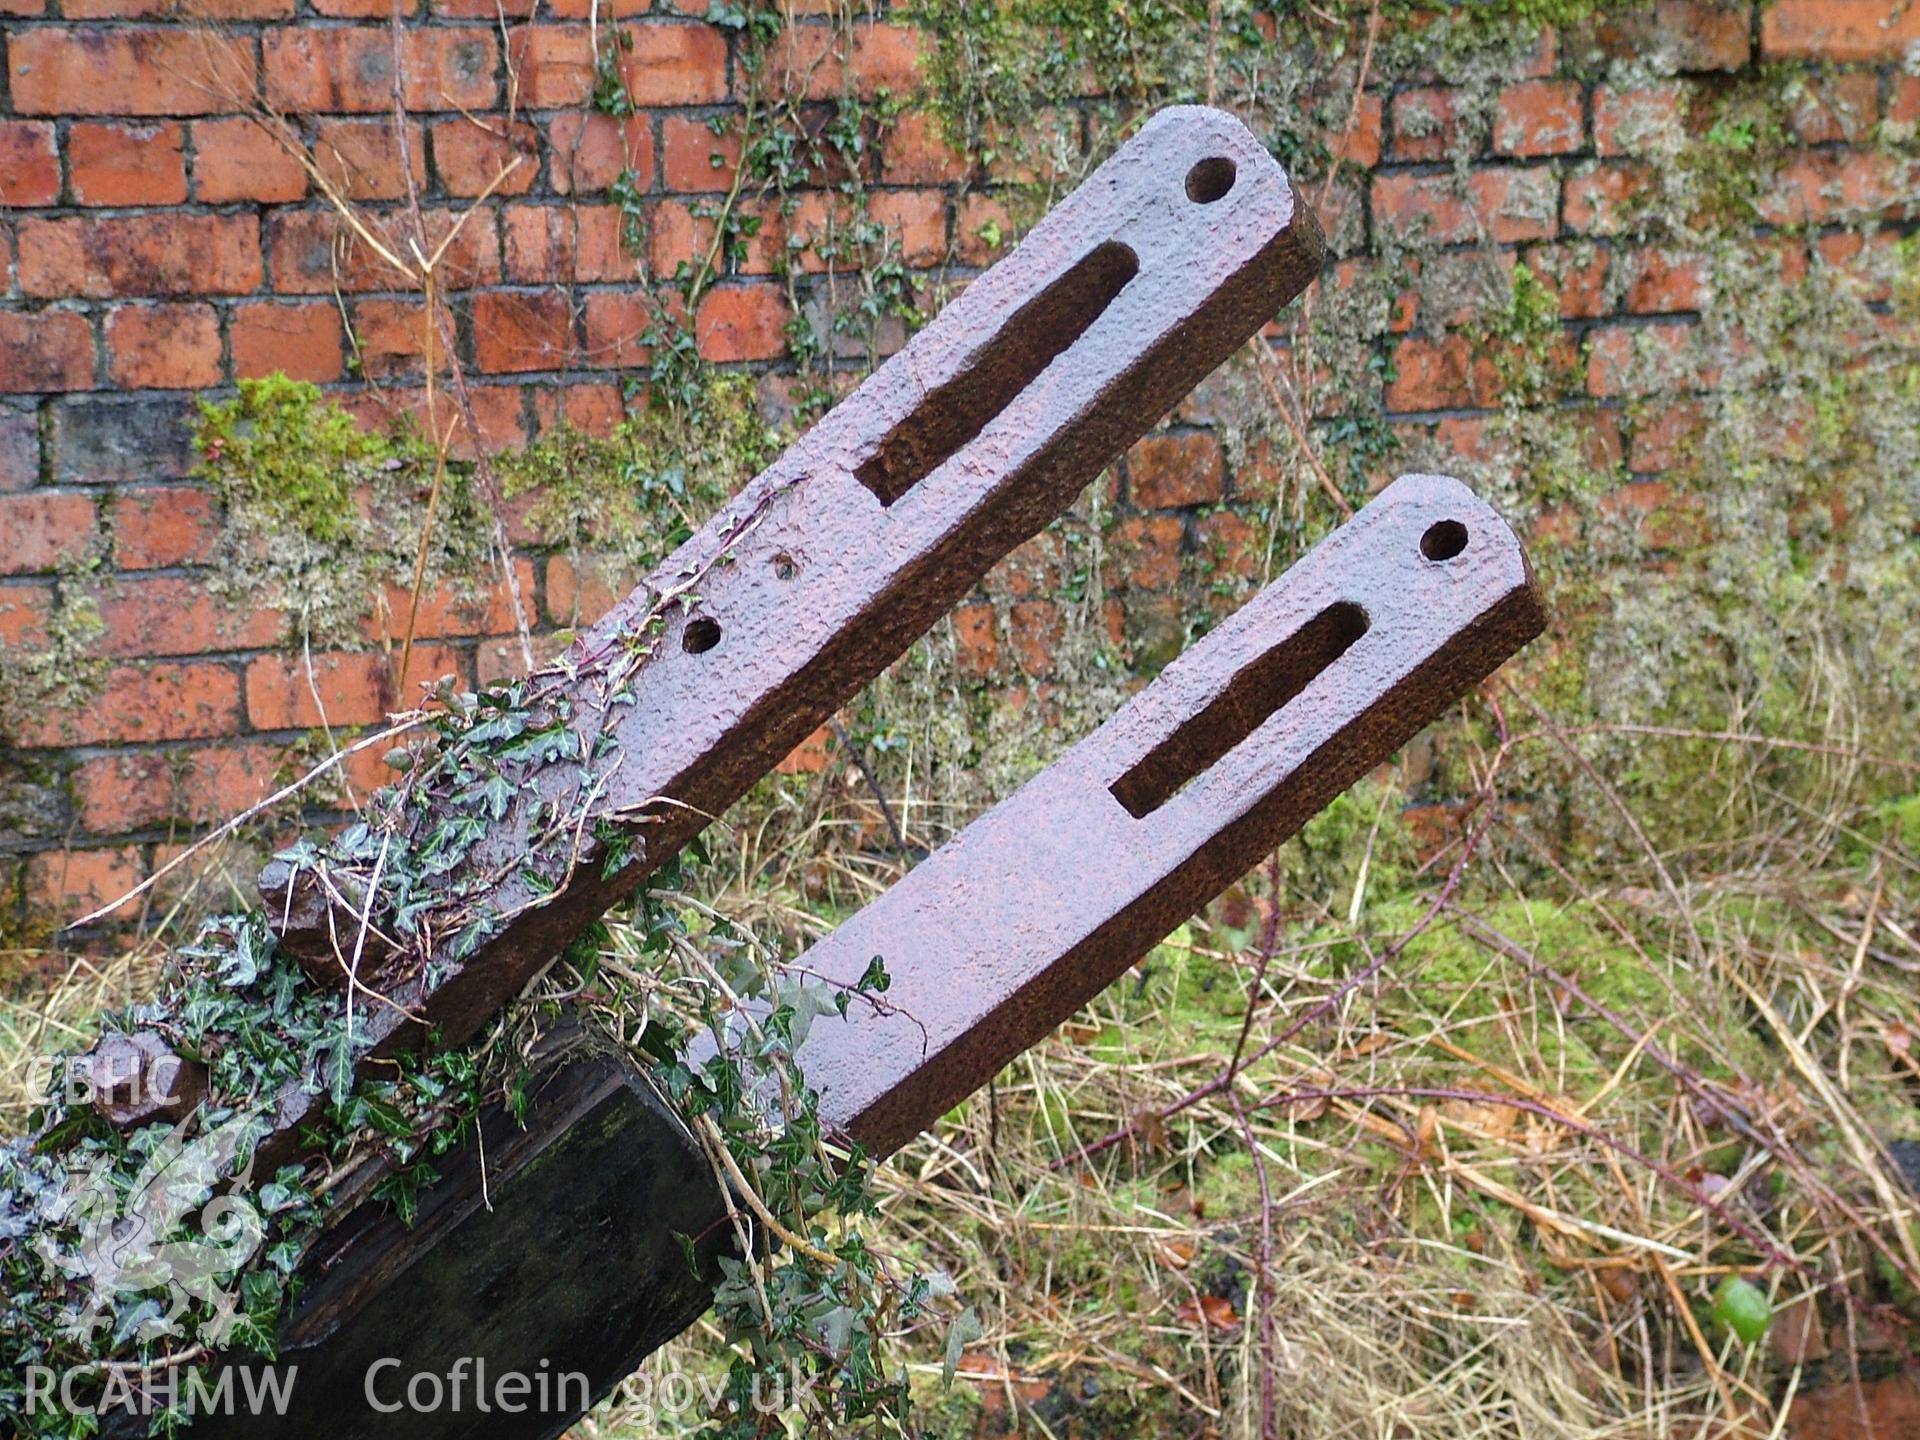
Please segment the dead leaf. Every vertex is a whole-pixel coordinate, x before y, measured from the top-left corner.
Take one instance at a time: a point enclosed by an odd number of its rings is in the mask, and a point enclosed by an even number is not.
[[[1162,1241],[1156,1248],[1156,1252],[1161,1262],[1175,1269],[1184,1269],[1192,1262],[1196,1253],[1196,1247],[1192,1241],[1181,1239]]]
[[[1610,1299],[1619,1304],[1629,1304],[1639,1292],[1638,1277],[1630,1270],[1624,1267],[1608,1267],[1597,1272],[1599,1283]]]
[[[1197,1328],[1220,1331],[1236,1329],[1240,1318],[1233,1304],[1224,1298],[1209,1293],[1184,1302],[1175,1310],[1174,1317],[1177,1322]]]
[[[1165,1152],[1170,1148],[1168,1127],[1164,1118],[1156,1111],[1142,1111],[1133,1118],[1133,1128],[1143,1144],[1152,1151]]]

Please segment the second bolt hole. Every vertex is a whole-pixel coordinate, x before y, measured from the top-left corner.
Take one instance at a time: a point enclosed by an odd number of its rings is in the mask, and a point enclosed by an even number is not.
[[[1468,531],[1462,523],[1452,520],[1442,520],[1429,527],[1422,537],[1420,544],[1421,551],[1429,560],[1439,562],[1449,560],[1462,553],[1468,542]]]
[[[699,617],[689,621],[683,633],[682,645],[685,651],[696,654],[708,652],[715,648],[720,642],[722,631],[718,622],[708,617]]]
[[[1186,178],[1185,187],[1189,198],[1198,204],[1211,204],[1226,196],[1233,187],[1236,177],[1236,165],[1228,157],[1209,157],[1193,165]]]

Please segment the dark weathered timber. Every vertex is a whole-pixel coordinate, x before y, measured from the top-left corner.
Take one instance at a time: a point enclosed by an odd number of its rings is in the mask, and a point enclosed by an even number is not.
[[[229,1413],[199,1416],[190,1429],[196,1440],[552,1440],[582,1415],[581,1385],[549,1386],[547,1407],[530,1392],[520,1413],[477,1408],[479,1377],[585,1375],[595,1402],[636,1369],[645,1356],[693,1322],[711,1304],[718,1256],[733,1243],[724,1201],[708,1159],[648,1082],[619,1055],[576,1053],[549,1057],[530,1087],[526,1129],[498,1105],[482,1116],[484,1141],[440,1163],[441,1179],[423,1194],[415,1227],[403,1227],[385,1203],[366,1199],[329,1229],[300,1271],[308,1287],[282,1335],[279,1367],[294,1370],[292,1401],[284,1417]],[[442,1404],[430,1414],[401,1404],[408,1384],[419,1374],[441,1377]],[[146,1435],[146,1420],[122,1410],[107,1428],[114,1440]],[[675,1232],[693,1238],[698,1268],[690,1268]],[[460,1369],[465,1393],[456,1408],[447,1378]],[[221,1363],[237,1372],[265,1362],[237,1355]]]
[[[1063,510],[1091,478],[1315,277],[1324,251],[1318,227],[1281,170],[1243,125],[1217,110],[1183,106],[1160,112],[1002,261],[983,276],[578,642],[569,658],[589,674],[571,692],[575,728],[588,737],[609,727],[618,745],[583,778],[574,766],[550,766],[474,853],[480,873],[508,872],[486,908],[510,920],[464,962],[436,956],[444,977],[430,994],[413,978],[368,1012],[376,1057],[415,1042],[419,1029],[400,1012],[424,1015],[449,1045],[465,1040],[587,925],[686,843],[954,605],[992,565]],[[545,901],[512,866],[527,851],[537,805],[593,797],[585,834],[604,816],[642,837],[645,857],[608,878],[590,854]],[[667,596],[689,591],[634,690],[638,701],[609,715],[588,662],[613,652]],[[297,1087],[284,1094],[263,1163],[286,1159],[313,1097]],[[327,922],[296,905],[286,938],[299,954]],[[286,876],[262,877],[270,913],[283,913]]]
[[[882,1011],[856,1001],[845,1021],[819,1016],[798,1058],[830,1121],[880,1155],[893,1151],[1074,1010],[1540,630],[1542,614],[1520,544],[1493,512],[1453,479],[1414,475],[1401,480],[1169,668],[1104,726],[801,958],[809,970],[850,985],[880,953],[893,980]],[[363,1395],[369,1358],[394,1355],[402,1373],[444,1374],[459,1356],[484,1356],[490,1373],[566,1368],[589,1375],[596,1400],[706,1307],[713,1258],[727,1241],[724,1199],[686,1132],[637,1077],[601,1056],[570,1063],[538,1085],[524,1135],[496,1110],[485,1121],[491,1212],[483,1208],[476,1151],[455,1158],[411,1233],[371,1200],[345,1218],[305,1266],[314,1283],[288,1329],[286,1361],[301,1366],[296,1413],[272,1435],[512,1440],[557,1435],[574,1414],[375,1414]],[[673,1231],[701,1236],[701,1277],[688,1271]],[[231,1420],[206,1431],[215,1436],[269,1433]]]
[[[901,1146],[1090,999],[1177,926],[1542,630],[1544,616],[1521,545],[1503,521],[1459,482],[1442,476],[1405,476],[1171,666],[1102,727],[802,957],[803,964],[830,984],[851,987],[878,953],[893,976],[885,1013],[863,1005],[816,1020],[796,1059],[822,1097],[821,1116],[881,1156]]]

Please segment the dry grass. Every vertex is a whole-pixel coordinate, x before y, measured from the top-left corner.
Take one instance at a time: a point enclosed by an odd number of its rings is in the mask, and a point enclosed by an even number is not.
[[[950,1272],[985,1324],[951,1393],[940,1389],[941,1334],[902,1336],[937,1434],[1641,1437],[1783,1434],[1787,1400],[1815,1374],[1843,1374],[1908,1329],[1920,1283],[1913,1199],[1884,1147],[1913,1133],[1917,864],[1907,835],[1845,798],[1877,763],[1834,742],[1825,806],[1765,795],[1750,762],[1767,741],[1649,735],[1646,743],[1706,745],[1731,792],[1771,829],[1694,854],[1656,848],[1637,809],[1543,717],[1536,728],[1472,750],[1478,794],[1423,850],[1404,823],[1396,773],[1378,775],[880,1173],[879,1247]],[[707,875],[703,899],[792,952],[900,873],[889,824],[861,772],[839,761],[821,776],[771,779],[734,815]],[[6,1123],[24,1117],[28,1058],[82,1039],[101,1006],[124,1003],[152,984],[163,951],[152,941],[108,958],[72,958],[58,984],[17,986],[0,1013]],[[1603,865],[1542,835],[1531,807],[1502,798],[1507,765],[1530,750],[1555,753],[1617,825],[1617,858]],[[889,762],[883,784],[911,852],[933,845],[962,819],[911,750]],[[1748,1276],[1786,1317],[1753,1347],[1725,1333],[1712,1317],[1713,1291],[1728,1275]],[[615,1402],[582,1428],[587,1435],[679,1434],[698,1420]],[[718,1336],[698,1328],[650,1366],[712,1371]],[[177,895],[177,919],[225,893]]]

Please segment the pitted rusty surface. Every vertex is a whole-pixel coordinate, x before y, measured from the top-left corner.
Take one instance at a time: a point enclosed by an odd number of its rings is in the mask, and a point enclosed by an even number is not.
[[[157,1121],[177,1123],[197,1106],[206,1091],[206,1067],[180,1057],[157,1034],[108,1032],[87,1055],[70,1062],[69,1080],[82,1082],[94,1109],[119,1129],[127,1132]]]
[[[368,1016],[378,1055],[418,1037],[400,1011],[423,1014],[449,1045],[465,1040],[578,933],[701,830],[964,596],[991,566],[1065,509],[1092,478],[1317,275],[1324,247],[1317,225],[1278,166],[1240,122],[1216,110],[1183,106],[1159,113],[1064,203],[575,644],[568,658],[585,676],[571,691],[574,727],[589,738],[609,730],[617,744],[581,778],[576,767],[552,767],[474,852],[480,870],[510,872],[490,899],[505,928],[462,962],[432,957],[443,974],[432,994],[408,980]],[[608,879],[589,853],[550,899],[513,872],[544,801],[567,801],[577,785],[596,796],[582,834],[604,817],[642,838],[643,859]],[[624,704],[611,713],[591,674],[669,595],[686,595]],[[325,910],[297,903],[282,931],[299,954],[327,935]],[[274,1129],[284,1139],[303,1117],[312,1097],[289,1090]],[[262,876],[268,913],[283,915],[285,875]]]
[[[1162,674],[1109,723],[802,958],[807,968],[850,986],[878,952],[893,976],[883,1011],[855,1002],[846,1021],[818,1016],[798,1057],[829,1121],[884,1154],[924,1127],[1113,979],[1163,935],[1541,629],[1540,609],[1519,543],[1458,481],[1419,475],[1405,478]],[[405,1356],[405,1369],[443,1374],[459,1357],[483,1355],[493,1371],[527,1370],[555,1355],[589,1377],[596,1398],[705,1308],[727,1228],[725,1201],[680,1120],[635,1076],[598,1055],[536,1080],[524,1118],[496,1105],[481,1120],[492,1140],[447,1157],[411,1229],[375,1200],[350,1208],[306,1267],[313,1273],[281,1352],[322,1399],[276,1434],[404,1440],[548,1440],[574,1416],[376,1416],[361,1399],[369,1356]],[[593,1231],[618,1238],[601,1252],[561,1246],[574,1263],[556,1268],[552,1236]],[[700,1275],[690,1272],[678,1236],[704,1236]],[[249,1433],[212,1416],[213,1434]]]
[[[828,983],[851,987],[879,954],[892,977],[884,1011],[862,1006],[817,1020],[796,1059],[822,1095],[821,1116],[881,1156],[898,1148],[1093,997],[1177,926],[1542,630],[1543,614],[1522,547],[1504,522],[1456,479],[1405,476],[1165,671],[1102,727],[801,958]]]

